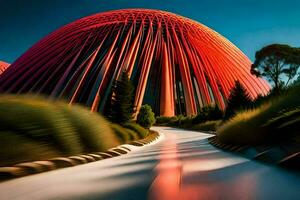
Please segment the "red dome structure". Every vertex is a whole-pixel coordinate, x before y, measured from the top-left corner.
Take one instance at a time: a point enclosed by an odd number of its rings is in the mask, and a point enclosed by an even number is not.
[[[255,77],[250,74],[251,62],[239,49],[222,36],[209,28],[195,21],[167,12],[157,10],[135,9],[127,9],[101,13],[80,19],[63,27],[47,36],[36,44],[18,59],[11,66],[0,78],[0,91],[4,92],[21,93],[29,92],[47,94],[53,97],[68,99],[70,103],[79,103],[89,106],[94,111],[103,111],[107,102],[111,97],[111,90],[113,83],[119,76],[122,71],[127,71],[135,87],[135,95],[134,104],[138,110],[143,103],[150,104],[157,115],[170,116],[177,114],[193,115],[202,107],[209,104],[216,104],[221,108],[225,108],[226,100],[235,81],[239,80],[253,98],[260,94],[266,94],[270,87],[264,80]]]
[[[8,68],[10,64],[2,61],[0,61],[0,75]]]

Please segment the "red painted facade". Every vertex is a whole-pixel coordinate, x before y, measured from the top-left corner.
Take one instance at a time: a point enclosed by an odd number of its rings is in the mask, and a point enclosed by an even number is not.
[[[63,27],[52,33],[33,46],[15,62],[11,66],[0,78],[0,88],[1,92],[24,93],[30,92],[48,94],[54,97],[68,99],[70,103],[79,103],[89,106],[94,111],[103,111],[107,102],[110,98],[112,85],[123,70],[128,72],[135,87],[135,96],[134,103],[138,111],[143,102],[150,104],[158,115],[171,116],[178,114],[195,115],[202,105],[217,104],[220,108],[224,108],[231,88],[234,84],[235,80],[239,80],[249,92],[253,98],[260,94],[266,94],[270,88],[266,81],[250,75],[251,62],[239,49],[222,36],[209,28],[195,21],[165,11],[138,9],[128,9],[101,13],[80,19]]]

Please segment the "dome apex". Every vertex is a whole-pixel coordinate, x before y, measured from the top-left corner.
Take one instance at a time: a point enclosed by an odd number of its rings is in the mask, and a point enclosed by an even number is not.
[[[265,81],[250,74],[251,61],[240,50],[225,38],[211,29],[197,22],[175,14],[163,11],[144,9],[126,9],[122,10],[109,11],[82,18],[63,27],[53,32],[37,43],[12,64],[10,68],[0,77],[0,91],[16,93],[32,92],[46,94],[59,98],[64,98],[73,103],[77,102],[90,107],[94,111],[103,111],[106,104],[110,99],[112,85],[122,71],[126,70],[135,87],[135,93],[134,104],[138,110],[143,103],[150,104],[157,115],[172,116],[176,114],[195,115],[201,107],[211,104],[215,104],[224,109],[230,90],[238,79],[254,99],[259,94],[266,94],[270,87]]]

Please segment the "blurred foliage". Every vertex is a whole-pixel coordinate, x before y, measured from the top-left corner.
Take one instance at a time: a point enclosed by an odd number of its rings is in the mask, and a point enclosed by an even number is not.
[[[140,138],[146,136],[148,131],[136,124],[126,124],[127,129],[115,124],[111,124],[100,115],[82,107],[75,105],[70,106],[66,103],[59,101],[51,101],[41,97],[26,95],[0,95],[0,161],[1,165],[5,165],[10,164],[41,159],[48,159],[57,156],[65,156],[100,151],[104,151],[119,144]]]
[[[236,144],[254,145],[263,144],[269,144],[290,141],[297,141],[299,145],[299,117],[300,97],[299,99],[300,86],[295,86],[290,88],[281,96],[276,96],[263,103],[257,108],[245,111],[242,111],[225,123],[217,130],[220,140],[225,143]]]
[[[142,107],[141,107],[137,117],[137,123],[144,127],[145,128],[150,128],[155,122],[155,115],[152,110],[151,106],[150,106],[146,104],[147,105],[142,105]]]
[[[117,124],[111,124],[111,127],[114,131],[118,137],[119,139],[122,143],[126,143],[134,140],[140,139],[140,136],[136,133],[138,132],[136,132],[131,129],[125,128]]]
[[[93,113],[86,109],[75,105],[73,106],[67,106],[61,103],[56,104],[63,110],[67,121],[68,120],[72,126],[75,132],[79,136],[80,140],[83,145],[83,151],[86,152],[99,151],[110,148],[119,144],[116,139],[115,134],[113,130],[111,130],[110,123],[106,120],[98,113]]]
[[[149,130],[144,128],[138,124],[133,122],[129,122],[131,123],[126,123],[122,125],[124,127],[128,129],[132,130],[137,133],[139,138],[143,138],[147,136],[149,132]]]
[[[14,132],[5,131],[1,130],[0,133],[0,166],[5,166],[13,164],[35,160],[39,160],[61,156],[62,153],[54,147],[50,145],[45,142],[37,141],[18,134]]]

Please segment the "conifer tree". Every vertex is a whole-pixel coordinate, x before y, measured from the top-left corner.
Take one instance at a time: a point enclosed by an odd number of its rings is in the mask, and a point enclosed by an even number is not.
[[[133,85],[130,80],[127,73],[123,71],[120,76],[118,80],[115,83],[112,90],[112,96],[110,106],[109,118],[114,122],[120,124],[128,122],[132,119],[133,111],[133,95],[134,89]]]
[[[228,101],[224,117],[225,121],[226,120],[233,116],[239,111],[251,107],[252,103],[251,97],[250,96],[246,89],[243,87],[239,81],[236,81],[234,86],[231,90],[228,100]]]

